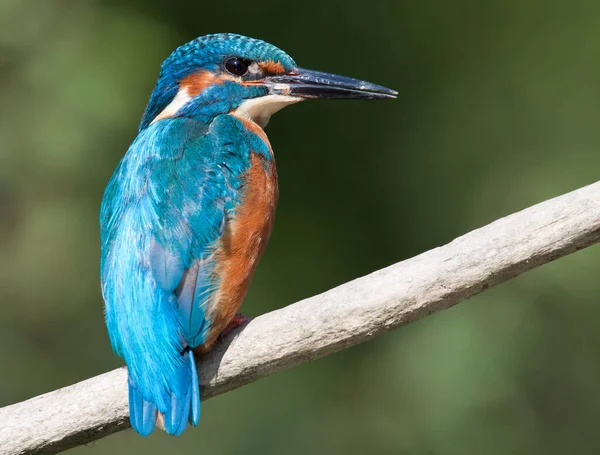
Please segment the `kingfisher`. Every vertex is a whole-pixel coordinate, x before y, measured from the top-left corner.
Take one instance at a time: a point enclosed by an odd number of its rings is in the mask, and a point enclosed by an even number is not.
[[[342,76],[300,68],[287,53],[266,42],[235,34],[224,33],[202,36],[176,49],[163,63],[139,127],[138,134],[114,172],[106,188],[100,210],[101,242],[101,285],[105,308],[105,317],[112,348],[128,365],[129,414],[132,427],[145,437],[158,425],[171,435],[180,435],[189,424],[196,426],[200,416],[200,393],[195,356],[208,351],[221,334],[244,321],[237,314],[271,233],[278,197],[277,173],[272,149],[264,130],[272,114],[286,106],[307,99],[394,99],[398,93],[382,86]]]

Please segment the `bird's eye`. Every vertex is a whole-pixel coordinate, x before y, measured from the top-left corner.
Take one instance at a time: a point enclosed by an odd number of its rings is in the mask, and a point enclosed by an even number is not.
[[[249,64],[246,60],[236,57],[232,57],[225,62],[225,67],[227,71],[234,75],[238,76],[242,76],[247,73]]]

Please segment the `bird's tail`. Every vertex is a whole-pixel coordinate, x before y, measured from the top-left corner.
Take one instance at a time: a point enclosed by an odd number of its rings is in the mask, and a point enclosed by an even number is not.
[[[174,435],[180,435],[185,429],[188,422],[192,425],[197,425],[200,415],[200,394],[197,371],[193,352],[188,347],[184,353],[184,360],[181,364],[177,373],[181,385],[175,389],[185,392],[179,396],[173,393],[165,411],[159,411],[156,404],[144,399],[139,390],[129,375],[129,408],[131,425],[140,435],[146,436],[153,432],[158,417],[161,413],[165,432]]]

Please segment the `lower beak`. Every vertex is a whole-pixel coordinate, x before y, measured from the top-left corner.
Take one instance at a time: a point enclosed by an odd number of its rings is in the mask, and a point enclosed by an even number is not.
[[[398,93],[382,86],[344,76],[300,68],[296,69],[285,75],[266,77],[265,82],[272,94],[285,95],[294,97],[310,99],[394,99]]]

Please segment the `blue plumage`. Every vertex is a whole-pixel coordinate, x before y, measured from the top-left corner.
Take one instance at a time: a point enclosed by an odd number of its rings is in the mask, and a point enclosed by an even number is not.
[[[208,349],[218,335],[232,320],[244,297],[271,230],[278,191],[272,151],[262,128],[276,110],[306,98],[392,98],[396,92],[363,81],[302,69],[283,51],[263,41],[232,34],[217,34],[199,38],[178,48],[164,62],[139,128],[139,133],[115,171],[105,191],[100,212],[101,234],[101,277],[107,326],[113,350],[125,359],[128,367],[130,420],[134,429],[144,436],[150,434],[161,415],[164,428],[170,434],[181,434],[188,422],[196,426],[200,416],[200,393],[193,348]]]
[[[139,404],[140,412],[132,408],[132,415],[142,414],[138,430],[144,434],[149,432],[148,412],[142,401],[154,403],[159,411],[165,415],[165,428],[173,435],[183,430],[180,413],[189,413],[190,398],[197,400],[191,406],[199,409],[199,393],[193,356],[187,347],[196,347],[202,344],[210,322],[205,316],[217,280],[214,276],[214,261],[205,260],[222,234],[224,221],[240,201],[240,176],[248,169],[251,148],[266,154],[268,147],[257,138],[250,135],[239,135],[244,130],[240,120],[228,115],[222,115],[213,121],[209,128],[193,120],[181,118],[158,122],[142,131],[119,165],[106,190],[101,210],[102,236],[102,286],[106,307],[106,320],[114,351],[125,358],[130,374],[130,396]],[[168,427],[167,416],[171,419]]]

